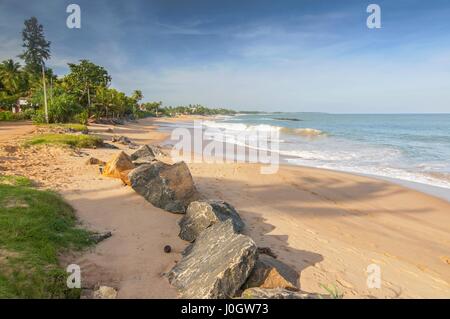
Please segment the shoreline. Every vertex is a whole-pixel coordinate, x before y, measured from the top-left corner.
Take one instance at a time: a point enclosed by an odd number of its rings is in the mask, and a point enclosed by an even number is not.
[[[446,201],[450,203],[450,189],[420,182],[380,175],[360,173],[346,170],[343,170],[298,164],[293,164],[288,161],[284,161],[278,164],[281,166],[311,168],[333,172],[338,172],[351,175],[367,177],[381,181],[387,181],[397,185],[435,197]],[[180,118],[161,118],[156,120],[155,127],[159,132],[167,133],[167,138],[163,141],[161,141],[162,144],[170,142],[170,134],[166,132],[173,127],[169,126],[164,126],[165,123],[173,124],[177,122],[190,122],[196,120],[207,120],[214,121],[216,117],[212,116],[184,116]],[[246,163],[248,162],[237,160],[240,163]]]
[[[282,164],[277,175],[260,175],[260,164],[238,163],[223,164],[187,163],[199,192],[206,198],[225,200],[235,207],[246,224],[244,234],[253,238],[259,247],[271,247],[281,261],[289,265],[300,274],[299,283],[301,291],[324,294],[323,285],[335,285],[345,298],[450,298],[450,253],[448,249],[450,242],[450,204],[444,200],[382,180],[336,171]],[[118,289],[118,298],[177,298],[176,292],[163,276],[181,257],[181,253],[187,244],[178,237],[177,220],[182,217],[156,208],[128,187],[124,187],[120,180],[101,176],[96,166],[86,166],[85,162],[89,155],[106,161],[121,149],[131,155],[135,150],[117,143],[118,149],[84,149],[79,153],[53,148],[43,148],[36,159],[28,154],[15,153],[15,162],[7,163],[6,172],[29,176],[43,186],[57,190],[76,209],[78,217],[84,226],[99,232],[112,231],[112,236],[81,256],[68,256],[62,261],[67,264],[76,263],[82,267],[86,285],[102,284]],[[158,119],[150,118],[115,126],[96,124],[89,127],[92,133],[101,135],[108,141],[115,135],[125,135],[138,144],[161,144],[169,135],[159,130]],[[366,268],[372,264],[380,265],[382,273],[382,289],[368,289]],[[168,244],[172,246],[172,253],[166,255],[162,248]],[[166,118],[165,121],[177,122],[177,118]]]

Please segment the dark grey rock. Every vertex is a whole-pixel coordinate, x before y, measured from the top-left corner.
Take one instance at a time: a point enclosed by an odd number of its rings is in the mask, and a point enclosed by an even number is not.
[[[112,236],[112,233],[108,231],[109,232],[99,233],[95,233],[91,235],[91,240],[96,244]]]
[[[243,229],[245,225],[234,207],[227,203],[227,202],[215,200],[210,200],[206,201],[197,201],[190,203],[183,218],[179,222],[180,230],[179,237],[187,241],[193,242],[199,234],[207,228],[216,223],[229,219],[232,221],[235,232],[239,233]]]
[[[194,243],[189,245],[183,254],[183,258],[170,271],[167,275],[170,283],[177,288],[182,298],[202,298],[215,299],[232,298],[240,288],[246,280],[254,266],[257,256],[256,245],[250,237],[236,233],[233,226],[232,221],[228,219],[224,222],[217,223],[205,230],[199,235]]]
[[[162,155],[162,151],[157,146],[149,145],[143,145],[136,151],[131,155],[131,159],[134,161],[139,160],[146,160],[151,161],[157,157]]]
[[[140,166],[146,164],[151,164],[157,159],[153,158],[139,158],[137,159],[132,161],[135,166]]]
[[[111,141],[117,143],[124,144],[122,145],[127,145],[132,144],[132,142],[128,137],[124,136],[113,136]]]
[[[152,164],[144,164],[131,171],[128,176],[130,180],[132,188],[155,206],[174,213],[185,213],[187,206],[193,201],[197,200],[199,196],[194,184],[191,174],[187,166],[183,161],[172,165],[155,160]]]

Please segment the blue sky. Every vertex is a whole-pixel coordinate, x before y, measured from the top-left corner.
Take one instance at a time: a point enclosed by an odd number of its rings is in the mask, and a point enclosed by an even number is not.
[[[67,73],[67,64],[84,58],[106,67],[113,78],[112,86],[129,93],[141,88],[147,101],[162,100],[167,106],[194,103],[248,110],[287,111],[316,111],[342,113],[450,112],[450,3],[446,0],[423,1],[415,0],[366,1],[362,0],[323,1],[319,0],[268,1],[264,0],[218,1],[213,0],[81,1],[34,1],[0,0],[0,60],[16,56],[21,52],[21,32],[24,19],[35,15],[44,26],[46,36],[52,43],[52,58],[47,63],[60,75]],[[382,29],[375,30],[366,28],[366,7],[371,3],[380,4],[382,11]],[[82,29],[68,29],[65,23],[68,15],[65,9],[71,3],[80,4]]]

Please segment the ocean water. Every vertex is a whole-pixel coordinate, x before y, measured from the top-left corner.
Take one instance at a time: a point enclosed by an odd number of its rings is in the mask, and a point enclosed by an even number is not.
[[[323,168],[410,181],[450,189],[450,114],[372,114],[368,115],[358,114],[293,113],[263,114],[241,115],[218,118],[213,121],[204,121],[204,127],[219,133],[226,130],[226,134],[235,135],[237,144],[239,135],[246,131],[275,130],[279,132],[279,151],[282,161],[291,164]]]

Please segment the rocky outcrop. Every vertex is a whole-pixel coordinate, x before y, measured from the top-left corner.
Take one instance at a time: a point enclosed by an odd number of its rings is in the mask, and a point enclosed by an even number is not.
[[[160,147],[148,144],[149,145],[144,145],[142,146],[135,152],[131,155],[131,158],[133,162],[136,166],[139,166],[145,164],[150,164],[158,158],[156,157],[163,156],[164,154],[160,148]]]
[[[185,213],[187,206],[193,201],[197,200],[199,196],[194,184],[192,177],[188,168],[184,162],[180,162],[172,165],[157,161],[152,162],[154,163],[142,165],[131,171],[128,176],[131,183],[131,187],[155,206],[174,213]]]
[[[121,179],[125,184],[130,184],[128,177],[130,171],[135,168],[135,166],[128,155],[122,151],[116,155],[109,161],[107,162],[102,174],[105,176],[113,177]]]
[[[270,289],[260,288],[249,288],[244,291],[241,296],[242,299],[315,299],[319,297],[313,294],[296,292],[281,288]]]
[[[236,232],[239,233],[244,227],[244,223],[235,209],[229,204],[223,201],[211,200],[207,201],[197,201],[190,203],[183,218],[179,222],[180,230],[179,237],[187,241],[193,242],[200,233],[215,223],[224,221],[230,219]]]
[[[290,290],[298,290],[298,283],[299,275],[295,270],[282,262],[267,255],[262,254],[259,255],[254,267],[247,281],[244,286],[244,288],[248,288],[257,287],[270,289],[275,288],[282,288]]]
[[[171,271],[167,275],[170,283],[177,288],[182,298],[229,298],[233,297],[243,284],[252,270],[257,258],[256,245],[250,237],[236,233],[232,221],[229,219],[224,222],[217,223],[205,230],[199,235],[194,243],[189,245],[183,253],[183,257]]]

